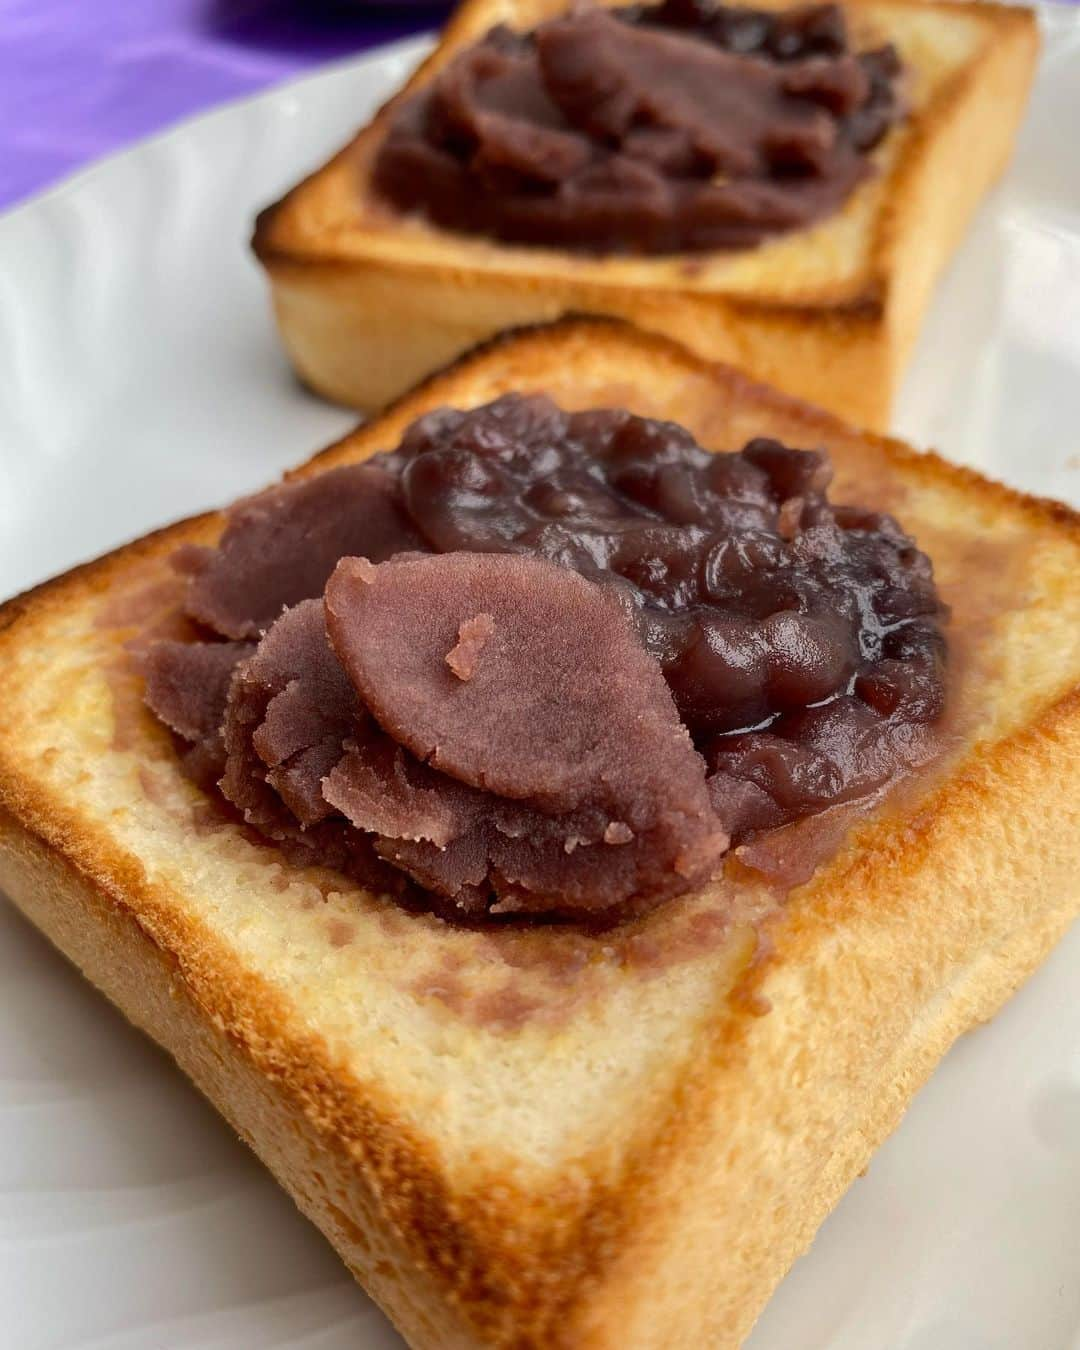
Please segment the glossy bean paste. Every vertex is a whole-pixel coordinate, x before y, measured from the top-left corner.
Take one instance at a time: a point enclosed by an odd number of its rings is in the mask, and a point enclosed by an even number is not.
[[[393,113],[372,170],[375,191],[400,211],[419,212],[440,226],[508,241],[600,253],[657,254],[750,247],[773,235],[805,227],[837,210],[872,170],[869,155],[902,116],[901,63],[892,45],[853,51],[842,9],[830,4],[774,12],[714,5],[705,0],[665,0],[660,4],[611,9],[580,7],[522,34],[501,25],[454,58]]]
[[[270,490],[235,506],[216,548],[180,550],[175,563],[187,576],[186,614],[202,628],[203,640],[158,642],[145,658],[149,706],[179,736],[189,773],[299,859],[339,867],[374,887],[454,916],[625,917],[715,878],[730,847],[769,830],[874,792],[927,757],[945,701],[945,618],[928,559],[891,516],[829,501],[827,455],[758,438],[732,453],[707,453],[683,427],[611,409],[566,413],[543,395],[509,395],[476,410],[439,409],[411,424],[395,451]]]

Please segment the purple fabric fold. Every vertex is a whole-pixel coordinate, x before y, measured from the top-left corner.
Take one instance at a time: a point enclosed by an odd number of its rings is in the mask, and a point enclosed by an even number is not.
[[[225,100],[250,94],[318,66],[438,24],[441,8],[413,2],[385,5],[305,0],[71,0],[0,0],[0,210],[96,159]]]

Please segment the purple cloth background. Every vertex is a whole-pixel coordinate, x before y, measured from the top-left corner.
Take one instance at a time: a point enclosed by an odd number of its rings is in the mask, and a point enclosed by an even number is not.
[[[438,24],[442,8],[412,1],[383,7],[357,0],[125,0],[0,0],[0,209],[44,187],[94,159],[219,102],[256,91],[320,64]]]
[[[381,4],[366,0],[0,0],[0,210],[44,187],[94,159],[219,102],[256,91],[320,64],[438,24],[448,6],[438,0],[399,0]]]

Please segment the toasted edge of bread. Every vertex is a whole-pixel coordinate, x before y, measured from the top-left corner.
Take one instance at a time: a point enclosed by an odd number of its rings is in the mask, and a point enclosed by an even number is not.
[[[1039,42],[1033,12],[994,4],[935,0],[846,0],[855,24],[863,14],[938,15],[941,22],[971,27],[972,53],[941,79],[878,155],[882,173],[855,193],[840,213],[812,228],[743,253],[686,255],[663,259],[585,258],[552,250],[506,246],[404,220],[373,204],[365,173],[391,109],[497,20],[526,28],[564,7],[565,0],[466,0],[452,18],[438,47],[402,90],[340,154],[259,216],[252,244],[270,279],[274,309],[285,346],[302,379],[326,397],[366,410],[378,408],[476,343],[505,328],[581,313],[609,314],[675,338],[711,359],[733,363],[754,376],[836,412],[854,424],[881,429],[938,275],[962,236],[974,209],[1007,162],[1033,74]],[[810,265],[815,256],[831,258],[820,277]]]
[[[114,585],[187,538],[210,538],[221,520],[211,515],[154,534],[9,602],[0,610],[0,662],[10,679],[0,723],[0,886],[128,1017],[164,1046],[272,1170],[412,1343],[427,1350],[488,1346],[648,1348],[739,1344],[776,1284],[957,1035],[990,1015],[1045,954],[1080,907],[1080,793],[1073,770],[1080,747],[1080,648],[1054,641],[1044,688],[1014,691],[1020,703],[1007,728],[975,736],[958,767],[913,811],[876,818],[790,901],[766,959],[738,959],[706,1002],[673,1085],[618,1139],[595,1140],[592,1152],[539,1186],[481,1165],[472,1190],[446,1175],[435,1138],[406,1124],[395,1095],[345,1072],[302,1010],[234,958],[228,935],[192,918],[181,895],[148,881],[143,865],[50,784],[49,765],[25,758],[25,688],[16,679],[16,656],[26,656],[27,685],[50,678],[37,658],[70,621],[98,605]],[[623,377],[674,415],[695,390],[716,397],[726,438],[753,427],[805,444],[822,443],[854,463],[861,449],[920,491],[946,494],[972,513],[976,533],[991,520],[1019,535],[1040,568],[1055,559],[1038,619],[1076,629],[1080,520],[1064,507],[1028,498],[897,443],[859,436],[830,417],[699,360],[672,344],[604,321],[569,322],[490,343],[297,472],[309,474],[390,446],[413,415],[443,403],[472,404],[514,385],[576,390],[585,403]]]

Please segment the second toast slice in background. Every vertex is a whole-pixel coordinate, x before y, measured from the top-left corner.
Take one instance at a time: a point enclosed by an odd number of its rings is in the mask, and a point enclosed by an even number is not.
[[[610,314],[676,338],[711,359],[724,360],[870,428],[884,429],[898,382],[937,279],[977,205],[1008,159],[1033,72],[1038,41],[1032,12],[1003,6],[911,0],[854,0],[844,7],[850,31],[861,45],[891,41],[904,61],[910,115],[873,154],[877,171],[836,213],[810,227],[748,250],[649,257],[587,257],[552,248],[515,246],[439,228],[392,212],[370,188],[370,171],[392,110],[498,22],[525,31],[565,9],[562,0],[467,0],[451,21],[437,50],[393,101],[343,151],[259,218],[253,245],[270,278],[280,334],[299,373],[318,393],[365,410],[376,409],[467,348],[505,327],[577,313]]]

